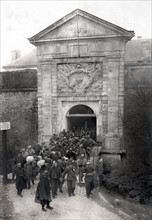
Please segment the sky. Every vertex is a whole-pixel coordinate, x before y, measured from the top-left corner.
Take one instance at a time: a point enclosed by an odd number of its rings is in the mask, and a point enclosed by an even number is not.
[[[81,0],[58,1],[48,0],[39,1],[37,0],[33,1],[29,0],[24,1],[20,0],[16,1],[0,0],[0,10],[1,14],[0,25],[0,43],[1,45],[0,68],[5,65],[11,62],[11,51],[16,50],[20,50],[22,56],[32,51],[35,47],[31,45],[27,38],[29,38],[58,20],[77,8],[81,9],[98,17],[108,21],[128,30],[135,30],[135,39],[138,36],[142,36],[142,38],[152,38],[152,0],[105,0],[107,1],[101,0],[96,1],[94,0],[87,1]]]

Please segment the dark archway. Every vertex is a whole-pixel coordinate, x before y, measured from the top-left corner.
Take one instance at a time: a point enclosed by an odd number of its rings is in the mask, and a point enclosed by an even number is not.
[[[87,129],[94,131],[95,135],[96,133],[96,115],[95,115],[93,110],[89,107],[85,105],[76,105],[69,110],[67,114],[67,130],[73,130],[71,131],[83,129],[84,130],[89,130]]]

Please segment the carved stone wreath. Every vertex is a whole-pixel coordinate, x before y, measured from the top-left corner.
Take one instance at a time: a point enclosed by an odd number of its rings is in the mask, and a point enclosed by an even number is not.
[[[93,91],[97,91],[101,89],[102,85],[102,75],[103,77],[102,68],[102,63],[73,63],[71,64],[58,64],[58,92],[71,92],[80,93],[85,92],[89,90]]]

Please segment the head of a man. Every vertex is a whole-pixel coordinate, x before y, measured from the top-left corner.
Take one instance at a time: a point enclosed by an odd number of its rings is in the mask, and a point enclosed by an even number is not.
[[[81,158],[84,158],[84,154],[81,154]]]
[[[20,153],[18,153],[18,157],[21,157],[22,154]]]
[[[91,165],[91,162],[89,161],[87,161],[86,165],[89,166]]]
[[[17,167],[21,168],[19,167],[21,167],[21,163],[17,163]]]
[[[43,177],[46,178],[47,178],[49,173],[48,172],[46,169],[43,173]]]
[[[29,150],[32,148],[30,144],[28,147],[28,151]]]
[[[54,167],[57,167],[58,165],[58,164],[55,160],[53,163]]]

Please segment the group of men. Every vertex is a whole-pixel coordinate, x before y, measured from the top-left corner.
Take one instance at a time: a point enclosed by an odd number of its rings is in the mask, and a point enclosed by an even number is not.
[[[13,177],[13,181],[16,175],[16,187],[18,196],[22,196],[22,189],[31,189],[31,184],[35,184],[35,179],[36,181],[38,175],[39,180],[36,191],[35,202],[39,202],[42,206],[42,210],[46,212],[45,206],[49,209],[53,209],[49,204],[52,198],[56,198],[59,190],[62,194],[63,192],[62,188],[66,176],[67,186],[67,190],[69,197],[75,196],[75,191],[77,178],[80,186],[85,183],[86,192],[86,196],[89,198],[93,189],[97,183],[97,176],[94,168],[90,161],[90,153],[93,146],[97,144],[91,137],[89,131],[73,132],[68,132],[64,131],[57,135],[53,135],[51,139],[49,144],[42,143],[42,146],[38,145],[33,147],[31,145],[26,149],[22,149],[14,161]]]

